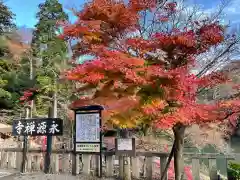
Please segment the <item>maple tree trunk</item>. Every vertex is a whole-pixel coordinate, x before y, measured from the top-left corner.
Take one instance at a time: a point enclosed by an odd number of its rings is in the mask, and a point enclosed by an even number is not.
[[[175,180],[181,180],[184,166],[183,163],[183,155],[184,139],[184,135],[186,127],[181,124],[176,124],[173,129],[175,141],[176,142],[174,150],[174,166],[175,176]]]

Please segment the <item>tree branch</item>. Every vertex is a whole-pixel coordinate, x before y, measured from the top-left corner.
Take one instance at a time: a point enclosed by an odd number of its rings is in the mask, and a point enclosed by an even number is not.
[[[209,63],[196,75],[199,77],[200,77],[204,75],[218,60],[219,58],[223,56],[230,51],[230,49],[238,42],[238,38],[237,40],[233,41],[224,51],[217,56]]]
[[[237,93],[236,93],[232,95],[223,97],[218,100],[228,100],[238,98],[236,97],[240,96],[240,92],[239,92]]]

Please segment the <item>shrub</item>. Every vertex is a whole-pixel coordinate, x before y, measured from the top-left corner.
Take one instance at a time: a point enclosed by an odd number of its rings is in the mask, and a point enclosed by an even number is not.
[[[231,162],[229,163],[228,174],[229,180],[240,180],[240,164]]]

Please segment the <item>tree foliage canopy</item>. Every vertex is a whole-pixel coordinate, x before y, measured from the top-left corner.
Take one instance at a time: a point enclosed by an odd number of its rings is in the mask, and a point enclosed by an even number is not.
[[[33,32],[33,37],[31,46],[32,48],[32,53],[30,57],[33,62],[34,66],[33,71],[33,78],[36,83],[32,88],[26,90],[20,100],[23,102],[34,99],[36,109],[35,113],[40,116],[46,115],[52,102],[53,98],[53,94],[55,91],[58,95],[58,101],[61,107],[68,101],[69,91],[69,83],[62,83],[60,79],[60,74],[63,69],[67,68],[69,64],[67,63],[68,53],[67,43],[63,40],[57,37],[59,36],[61,30],[57,24],[60,21],[67,21],[69,16],[64,12],[61,4],[56,0],[47,0],[43,3],[39,4],[39,11],[36,16],[39,22],[35,25],[35,29]],[[42,106],[43,103],[46,106]],[[66,107],[63,108],[66,110]]]
[[[35,27],[35,31],[33,32],[33,36],[32,45],[34,52],[34,56],[41,56],[41,57],[43,61],[43,65],[46,66],[48,63],[49,59],[53,59],[57,56],[61,55],[61,53],[66,53],[67,48],[66,47],[66,43],[61,40],[62,39],[57,38],[57,34],[58,34],[60,30],[56,25],[58,21],[63,21],[68,20],[68,16],[67,15],[63,10],[62,5],[56,0],[46,0],[46,2],[39,4],[39,11],[36,16],[38,20],[38,22]]]
[[[20,56],[22,56],[27,49],[27,47],[23,45],[18,41],[17,36],[15,30],[15,24],[13,23],[14,15],[6,5],[1,1],[0,4],[0,109],[13,109],[17,107],[17,103],[24,87],[28,87],[32,86],[27,83],[25,73],[18,70],[21,65],[19,63]]]
[[[173,24],[170,20],[176,17],[180,10],[178,8],[177,3],[165,2],[160,4],[154,1],[145,1],[131,0],[127,3],[122,1],[108,1],[96,0],[86,4],[83,10],[77,13],[78,20],[74,25],[64,24],[64,33],[61,38],[68,39],[79,39],[79,44],[76,50],[76,56],[87,55],[95,56],[92,60],[79,65],[67,72],[66,77],[71,80],[84,84],[79,90],[91,90],[95,89],[94,93],[87,97],[86,104],[93,103],[107,104],[111,110],[116,109],[111,119],[112,121],[116,115],[118,120],[113,122],[118,125],[135,126],[139,124],[144,119],[148,121],[143,122],[163,128],[167,128],[172,127],[178,124],[187,125],[194,123],[204,123],[219,120],[223,120],[228,114],[226,103],[220,102],[213,104],[200,104],[197,100],[197,94],[199,89],[212,87],[217,84],[226,82],[228,78],[220,72],[214,72],[203,77],[199,77],[191,73],[190,70],[195,61],[197,56],[206,52],[212,47],[219,45],[227,39],[234,39],[234,36],[225,37],[225,27],[219,24],[219,22],[210,18],[199,20],[189,19],[184,25],[183,21],[179,20],[180,24]],[[149,24],[142,24],[144,19],[158,25],[148,37],[141,32],[147,31]],[[110,100],[114,100],[119,106],[122,101],[125,108],[118,108],[109,106]],[[157,14],[150,20],[151,16],[142,16],[141,12]],[[74,104],[75,106],[84,105],[83,98]],[[235,106],[239,108],[239,104],[236,102]]]
[[[5,32],[10,30],[15,27],[15,24],[13,22],[15,15],[15,14],[11,12],[9,8],[1,1],[0,2],[0,35],[1,35]]]
[[[75,13],[78,19],[76,23],[72,24],[62,23],[64,31],[61,37],[66,40],[77,39],[78,43],[75,47],[75,57],[91,55],[93,59],[82,64],[76,63],[75,67],[66,72],[65,77],[70,80],[80,84],[79,90],[84,95],[77,101],[72,106],[80,106],[92,104],[98,104],[105,105],[106,112],[108,112],[110,124],[123,128],[138,127],[142,125],[163,129],[172,129],[174,134],[174,142],[168,163],[174,154],[175,179],[181,179],[182,170],[181,168],[185,129],[189,126],[196,124],[207,126],[211,122],[223,123],[226,119],[235,123],[240,113],[240,104],[239,100],[216,101],[212,103],[199,103],[198,96],[200,91],[229,81],[228,76],[220,71],[214,72],[201,76],[203,71],[198,75],[191,73],[191,69],[196,63],[198,57],[216,47],[220,46],[226,42],[235,42],[236,37],[226,33],[226,26],[221,24],[213,17],[198,19],[193,15],[184,18],[184,13],[179,5],[175,2],[165,1],[161,2],[152,0],[132,0],[126,1],[94,0],[86,4],[81,11]]]

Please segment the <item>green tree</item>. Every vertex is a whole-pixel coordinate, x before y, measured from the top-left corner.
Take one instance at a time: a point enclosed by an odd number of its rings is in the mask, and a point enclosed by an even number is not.
[[[16,26],[15,25],[13,22],[15,15],[13,12],[11,12],[9,8],[0,0],[0,34],[1,36],[4,32],[9,31]]]
[[[63,89],[67,90],[64,84],[60,83],[59,79],[60,73],[67,65],[66,61],[68,52],[67,43],[57,37],[60,31],[60,30],[56,23],[59,21],[67,21],[69,16],[64,12],[61,4],[56,0],[46,0],[45,2],[39,5],[39,11],[36,16],[38,20],[33,33],[32,47],[33,53],[32,55],[35,63],[38,67],[34,72],[33,76],[37,82],[38,86],[41,90],[41,95],[36,98],[35,103],[36,111],[37,115],[46,115],[50,104],[53,100],[53,94],[56,93],[58,94],[58,99],[62,99],[59,97],[63,94],[68,94]],[[46,100],[50,100],[49,103],[47,106]],[[64,98],[64,102],[65,100],[68,98]],[[46,106],[42,106],[43,103]]]
[[[57,35],[60,29],[56,25],[58,21],[61,21],[68,20],[68,16],[67,15],[63,10],[62,5],[57,1],[59,0],[46,0],[46,2],[44,3],[39,4],[39,11],[36,16],[38,20],[38,22],[35,27],[35,31],[33,33],[32,46],[33,50],[33,54],[35,57],[39,57],[41,58],[43,62],[43,66],[45,65],[49,65],[49,61],[55,57],[67,52],[67,48],[66,43],[58,38],[57,39]]]
[[[14,38],[13,40],[11,36],[2,35],[0,39],[0,41],[1,47],[0,47],[2,54],[0,57],[0,110],[8,109],[9,110],[15,114],[19,114],[17,113],[19,112],[15,110],[21,110],[21,104],[19,103],[19,99],[22,94],[22,91],[24,91],[24,89],[29,89],[27,88],[32,87],[35,82],[31,81],[29,81],[28,70],[26,67],[25,58],[21,59],[24,57],[24,52],[27,48],[24,46],[19,42],[15,39]],[[6,117],[8,121],[9,119],[11,117]],[[14,34],[13,37],[15,36]],[[17,59],[15,58],[18,57]]]
[[[14,22],[13,24],[14,16],[15,16],[5,4],[1,1],[0,2],[0,109],[7,109],[12,108],[12,97],[14,97],[13,93],[6,87],[11,83],[9,80],[10,74],[13,72],[11,72],[14,65],[11,60],[11,53],[8,46],[8,36],[11,35],[11,32],[15,26]]]
[[[13,24],[14,16],[15,16],[5,4],[0,0],[0,58],[4,56],[6,54],[7,50],[5,39],[4,37],[7,33],[12,31],[15,26],[14,22]]]

